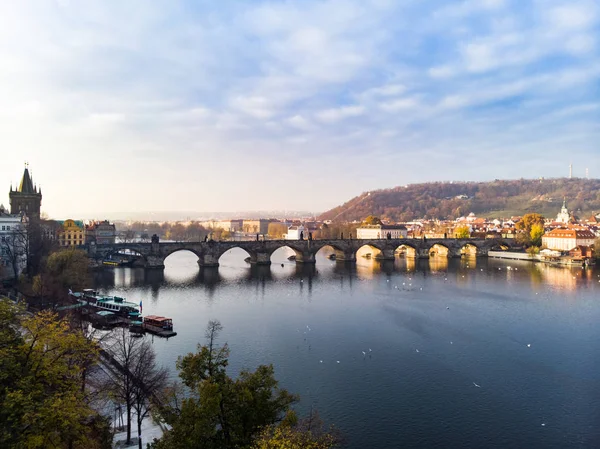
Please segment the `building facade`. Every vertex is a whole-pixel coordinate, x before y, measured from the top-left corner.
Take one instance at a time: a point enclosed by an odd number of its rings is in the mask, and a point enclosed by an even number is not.
[[[560,212],[558,214],[555,221],[559,223],[568,224],[570,221],[570,214],[567,208],[566,203],[566,197],[563,201],[563,205]]]
[[[21,214],[10,214],[5,210],[3,206],[0,206],[0,279],[9,279],[18,277],[25,268],[27,259],[26,251],[27,247],[26,242],[26,221]]]
[[[85,242],[85,230],[83,222],[70,219],[64,221],[59,229],[58,234],[58,239],[60,247],[66,247],[83,245]]]
[[[551,250],[569,251],[579,246],[589,246],[594,245],[596,237],[594,233],[588,230],[574,229],[565,229],[557,228],[545,234],[542,238],[542,245]]]
[[[243,226],[242,228],[243,232],[251,234],[259,234],[264,235],[268,234],[268,227],[272,220],[268,219],[259,219],[255,220],[243,220]]]
[[[380,225],[364,225],[358,228],[357,229],[357,239],[386,239],[389,233],[393,239],[406,238],[409,233],[405,225],[386,225],[382,224]]]
[[[23,214],[32,219],[39,219],[41,206],[42,196],[41,188],[38,190],[31,177],[27,165],[26,166],[21,181],[17,189],[13,191],[12,184],[11,186],[9,194],[11,213],[13,215]]]
[[[116,229],[115,225],[106,220],[102,221],[94,221],[85,226],[85,243],[87,244],[91,243],[100,244],[114,244],[116,241]]]

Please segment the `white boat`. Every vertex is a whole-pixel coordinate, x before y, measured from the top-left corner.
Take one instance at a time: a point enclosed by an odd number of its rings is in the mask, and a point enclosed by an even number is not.
[[[115,296],[100,295],[95,291],[91,289],[87,289],[80,292],[70,293],[77,301],[84,304],[88,304],[102,310],[110,311],[123,316],[134,318],[140,316],[139,307],[136,303],[128,302],[123,298]]]

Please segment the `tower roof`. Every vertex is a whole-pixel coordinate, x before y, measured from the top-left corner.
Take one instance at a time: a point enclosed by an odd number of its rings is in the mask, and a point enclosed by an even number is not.
[[[20,183],[17,191],[21,193],[26,193],[31,194],[36,193],[28,168],[26,167],[24,171],[22,179]]]

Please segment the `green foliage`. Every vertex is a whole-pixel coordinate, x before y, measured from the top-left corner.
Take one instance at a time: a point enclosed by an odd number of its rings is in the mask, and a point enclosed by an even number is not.
[[[470,236],[470,230],[468,226],[466,225],[463,225],[456,227],[454,231],[454,237],[456,238],[460,238],[462,239],[471,237]]]
[[[88,404],[82,385],[85,371],[96,360],[98,353],[97,345],[71,329],[67,321],[58,319],[54,314],[46,311],[25,319],[13,305],[5,301],[0,301],[1,336],[0,353],[0,447],[31,448],[101,448],[106,447],[107,439],[98,437],[106,428],[106,424]]]
[[[342,205],[322,214],[318,219],[346,221],[359,220],[368,215],[380,216],[395,221],[408,221],[419,218],[429,218],[452,219],[471,212],[481,216],[502,218],[534,212],[548,216],[555,216],[560,210],[564,196],[569,200],[569,208],[581,216],[596,210],[600,210],[600,179],[547,179],[545,180],[498,180],[490,182],[445,182],[414,184],[375,191],[369,195],[363,194],[352,199]]]
[[[541,249],[537,246],[530,246],[527,250],[527,252],[531,258],[532,258],[538,254],[539,254],[540,250]]]
[[[293,412],[288,414],[281,424],[264,428],[253,445],[251,449],[330,449],[338,446],[341,440],[337,431],[333,428],[325,429],[321,420],[316,412],[312,412],[308,418],[299,421]]]
[[[297,398],[278,386],[272,366],[261,365],[253,372],[244,369],[236,380],[228,376],[226,372],[229,354],[227,345],[217,346],[216,339],[222,328],[219,322],[210,321],[207,332],[208,344],[198,347],[198,352],[189,354],[179,359],[177,365],[183,383],[187,388],[187,392],[182,392],[181,388],[175,387],[169,398],[169,404],[162,407],[159,414],[162,419],[170,428],[164,435],[162,439],[154,442],[153,447],[158,449],[197,448],[209,449],[216,448],[238,448],[249,447],[263,428],[279,422]]]
[[[84,288],[89,282],[90,278],[89,263],[87,255],[85,251],[71,248],[53,252],[47,259],[41,274],[34,277],[33,282],[33,290],[37,295],[59,300],[65,298],[69,289],[76,290]]]

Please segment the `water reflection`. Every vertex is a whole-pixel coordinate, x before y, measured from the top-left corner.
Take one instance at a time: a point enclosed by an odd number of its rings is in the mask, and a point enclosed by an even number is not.
[[[444,448],[449,447],[572,447],[575,434],[583,447],[594,447],[595,423],[599,415],[594,400],[600,388],[598,365],[600,304],[596,299],[600,285],[597,271],[470,257],[421,259],[398,257],[392,262],[361,258],[354,264],[329,260],[325,251],[312,266],[288,260],[289,252],[278,251],[271,266],[252,266],[244,261],[244,253],[231,252],[218,268],[199,269],[195,256],[181,252],[168,258],[164,272],[121,268],[97,272],[96,284],[107,293],[123,295],[133,302],[144,301],[144,313],[173,317],[178,336],[170,340],[153,340],[159,362],[173,368],[178,355],[194,350],[203,339],[204,326],[209,319],[220,319],[224,325],[223,339],[232,346],[231,371],[273,362],[282,386],[301,395],[300,413],[316,403],[323,417],[343,429],[349,448],[398,447]],[[372,347],[372,357],[361,354]],[[553,423],[542,429],[540,422]],[[498,429],[502,429],[502,439],[498,441]]]

